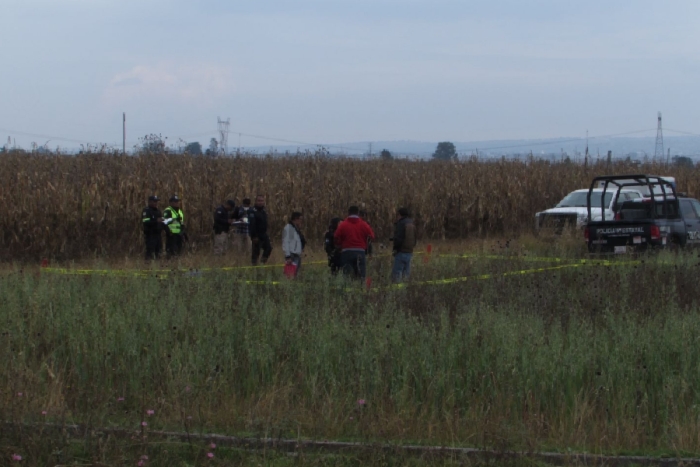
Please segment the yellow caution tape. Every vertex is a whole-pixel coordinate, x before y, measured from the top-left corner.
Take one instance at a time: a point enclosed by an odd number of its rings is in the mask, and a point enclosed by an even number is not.
[[[558,263],[565,262],[571,264],[589,264],[610,265],[622,263],[629,264],[641,264],[641,260],[627,261],[618,260],[614,261],[603,259],[571,259],[555,257],[544,257],[505,255],[489,255],[467,254],[461,255],[440,255],[440,257],[450,257],[464,259],[480,258],[481,259],[516,260],[538,262],[551,262]]]
[[[483,259],[514,260],[528,261],[539,262],[560,262],[565,261],[560,258],[554,257],[533,257],[527,256],[505,255],[492,255],[470,254],[454,254],[450,255],[446,254],[441,254],[440,257],[450,257],[464,259],[470,259],[474,258]]]
[[[284,267],[284,264],[275,264],[273,265],[247,266],[224,267],[216,268],[182,269],[155,269],[125,270],[115,269],[109,270],[87,269],[74,269],[60,268],[42,267],[41,272],[70,275],[91,275],[114,276],[138,276],[165,275],[177,273],[181,274],[186,273],[191,273],[214,272],[221,271],[228,272],[237,270],[258,269],[280,268]],[[308,266],[312,265],[327,264],[326,260],[306,263],[304,264]]]
[[[394,284],[381,288],[377,288],[377,290],[384,289],[400,289],[408,286],[421,285],[439,285],[452,284],[474,280],[484,280],[510,276],[531,274],[549,271],[586,266],[593,266],[597,265],[608,266],[616,266],[640,264],[640,261],[620,261],[598,260],[581,260],[576,263],[547,267],[513,271],[491,274],[483,274],[453,278]]]
[[[285,264],[280,262],[279,264],[268,264],[253,266],[234,266],[215,268],[183,269],[182,268],[164,269],[144,269],[126,270],[112,269],[108,270],[102,269],[75,269],[44,267],[40,268],[42,272],[71,275],[100,275],[125,276],[123,277],[134,276],[167,275],[173,273],[186,273],[211,272],[222,271],[227,272],[241,270],[283,268]],[[328,264],[326,260],[303,263],[306,266]],[[374,255],[367,259],[376,258],[390,257],[390,253],[381,255]],[[417,252],[416,255],[424,254],[426,252]]]
[[[541,268],[514,271],[510,271],[502,273],[490,274],[483,274],[453,278],[431,280],[416,282],[392,284],[386,288],[404,288],[410,285],[441,285],[452,284],[474,280],[480,280],[493,279],[499,277],[504,277],[514,275],[522,275],[576,267],[582,266],[582,264],[568,264],[564,265]]]
[[[532,261],[540,261],[559,262],[568,261],[568,263],[555,266],[506,272],[493,274],[486,274],[413,282],[409,285],[437,285],[452,284],[474,280],[482,280],[515,275],[521,275],[589,265],[613,266],[624,265],[633,265],[642,264],[641,260],[625,261],[614,261],[603,259],[577,259],[565,260],[554,257],[530,257],[491,255],[439,255],[442,257],[501,259],[524,259]],[[78,269],[54,268],[49,267],[41,268],[41,272],[64,275],[88,275],[126,277],[146,277],[165,278],[172,274],[189,274],[196,276],[204,272],[229,271],[263,268],[282,268],[284,264],[252,266],[241,266],[217,268],[157,270],[132,270]],[[233,282],[251,285],[280,285],[280,281],[246,280]],[[385,289],[402,288],[407,287],[406,282],[383,287],[377,287],[370,289],[375,291]],[[326,264],[326,260],[307,263],[307,265],[313,265]]]
[[[129,277],[130,276],[146,277],[152,274],[157,275],[167,275],[170,271],[154,270],[156,271],[136,270],[132,271],[126,270],[105,270],[83,269],[77,269],[55,268],[46,267],[39,270],[42,272],[66,275],[88,275],[111,276]]]

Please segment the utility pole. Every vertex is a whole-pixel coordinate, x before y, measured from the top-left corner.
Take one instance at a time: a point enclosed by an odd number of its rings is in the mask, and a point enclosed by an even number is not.
[[[655,147],[654,160],[662,161],[665,152],[663,143],[662,122],[662,116],[661,112],[658,112],[658,116],[657,133]]]
[[[125,111],[123,114],[123,155],[126,155],[126,148],[125,150],[126,142],[126,120]]]
[[[372,144],[370,141],[369,146],[369,156],[371,159],[372,155]]]
[[[588,130],[586,130],[586,144],[584,160],[584,167],[587,167],[588,165],[589,151],[589,143]]]

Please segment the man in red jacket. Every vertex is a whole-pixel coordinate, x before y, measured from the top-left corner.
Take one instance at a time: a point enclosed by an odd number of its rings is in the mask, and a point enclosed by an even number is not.
[[[369,225],[359,217],[359,208],[356,206],[351,206],[348,211],[349,215],[344,221],[340,223],[334,234],[334,244],[338,246],[341,250],[341,262],[344,275],[349,276],[352,272],[355,278],[365,279],[366,273],[366,253],[368,239],[375,239],[374,233]]]

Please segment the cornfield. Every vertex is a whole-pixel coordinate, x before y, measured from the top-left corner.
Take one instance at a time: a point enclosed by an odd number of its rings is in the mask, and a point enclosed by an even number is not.
[[[78,155],[41,155],[16,152],[0,155],[0,250],[5,259],[30,259],[45,256],[55,258],[75,258],[93,255],[135,254],[142,249],[140,215],[149,194],[160,195],[162,210],[173,193],[182,197],[188,232],[194,248],[202,248],[208,244],[212,231],[212,211],[227,199],[253,198],[257,193],[266,195],[273,239],[277,237],[293,210],[304,212],[304,232],[311,239],[321,238],[331,218],[345,215],[348,206],[355,204],[367,211],[369,221],[381,239],[389,239],[396,209],[401,206],[410,207],[422,238],[466,238],[472,236],[514,236],[532,229],[535,212],[552,206],[571,190],[588,186],[594,176],[609,173],[650,173],[676,176],[680,191],[698,193],[700,169],[649,164],[639,168],[619,161],[612,165],[555,163],[535,159],[524,161],[472,159],[456,162],[392,160],[364,160],[307,156],[262,157],[250,155],[222,158],[212,158],[183,155],[147,154],[132,156],[98,153]]]

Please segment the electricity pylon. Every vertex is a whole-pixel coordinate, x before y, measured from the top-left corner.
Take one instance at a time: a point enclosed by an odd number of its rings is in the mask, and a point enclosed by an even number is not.
[[[230,118],[225,121],[218,117],[217,116],[218,122],[219,144],[219,149],[225,156],[227,153],[227,145],[228,137],[230,122]]]

